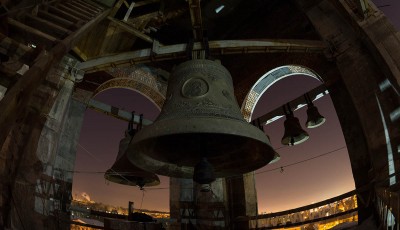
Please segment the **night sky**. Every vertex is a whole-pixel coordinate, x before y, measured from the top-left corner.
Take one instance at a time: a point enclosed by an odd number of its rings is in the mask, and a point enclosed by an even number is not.
[[[293,208],[324,200],[355,189],[345,142],[330,96],[326,96],[314,103],[318,108],[321,114],[327,118],[326,124],[314,129],[306,129],[310,136],[308,141],[297,146],[287,147],[281,145],[280,141],[283,135],[283,118],[265,127],[265,132],[270,136],[272,146],[281,156],[281,160],[256,171],[256,181],[259,212],[274,212]],[[103,172],[110,168],[115,160],[118,150],[118,145],[127,126],[126,122],[87,109],[85,116],[78,147],[73,186],[73,195],[85,192],[90,195],[92,200],[113,205],[127,207],[129,201],[135,201],[135,208],[169,211],[169,181],[167,177],[160,176],[161,182],[159,186],[148,188],[144,193],[136,187],[125,186],[105,181]],[[313,78],[302,76],[292,76],[278,82],[268,89],[257,105],[253,117],[258,117],[270,111],[316,87],[321,83]],[[144,114],[145,119],[155,120],[159,112],[155,105],[145,97],[136,92],[125,89],[112,89],[99,94],[95,99],[125,110]],[[375,4],[388,15],[396,27],[400,29],[400,1],[394,0],[374,0]],[[298,117],[303,128],[306,120],[306,108],[304,107],[293,114]],[[288,167],[284,166],[311,158],[330,151],[334,151],[318,158]],[[283,173],[279,168],[283,167]]]

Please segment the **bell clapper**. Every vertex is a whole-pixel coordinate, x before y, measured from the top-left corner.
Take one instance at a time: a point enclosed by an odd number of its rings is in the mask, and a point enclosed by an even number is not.
[[[196,182],[202,185],[208,185],[216,179],[214,173],[214,167],[209,163],[205,157],[203,157],[200,162],[196,164],[194,168],[193,179]]]
[[[141,179],[137,181],[137,185],[140,189],[141,190],[143,191],[144,190],[145,182],[142,177]]]
[[[200,191],[203,192],[210,192],[211,190],[211,184],[201,184],[201,186]]]

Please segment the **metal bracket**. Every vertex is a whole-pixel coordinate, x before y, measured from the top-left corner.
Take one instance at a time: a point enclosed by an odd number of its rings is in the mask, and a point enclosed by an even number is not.
[[[187,45],[186,50],[187,56],[189,60],[196,59],[208,59],[210,55],[210,51],[208,39],[207,37],[203,37],[203,39],[201,43],[202,46],[201,49],[197,50],[193,50],[194,44],[194,40],[192,39],[190,39]]]

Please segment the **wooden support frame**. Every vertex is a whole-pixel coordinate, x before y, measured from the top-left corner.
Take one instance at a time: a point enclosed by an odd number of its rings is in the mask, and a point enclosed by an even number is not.
[[[101,102],[96,100],[91,99],[88,103],[87,107],[97,112],[99,112],[116,118],[122,120],[127,121],[131,121],[132,117],[132,113],[118,108]],[[140,116],[136,115],[134,115],[133,123],[138,124],[139,122]],[[143,119],[143,125],[149,125],[153,122],[147,119]]]
[[[203,29],[201,11],[200,0],[189,0],[188,2],[190,11],[191,21],[192,25],[193,35],[195,41],[201,41],[203,38]]]
[[[113,17],[114,17],[124,2],[126,0],[118,0],[118,1],[114,6],[112,10],[110,11],[110,15],[108,16]]]
[[[108,19],[117,25],[122,29],[128,32],[133,34],[139,38],[147,42],[152,43],[153,43],[154,39],[149,36],[143,33],[135,28],[124,22],[123,22],[111,17],[108,17]]]
[[[8,92],[0,103],[0,111],[2,111],[2,116],[0,116],[0,146],[2,146],[8,134],[16,122],[24,116],[26,111],[26,105],[28,104],[29,100],[35,91],[40,85],[45,78],[51,66],[57,64],[68,51],[74,46],[77,41],[87,30],[95,25],[102,20],[108,15],[109,11],[106,10],[95,18],[81,27],[80,29],[74,32],[48,52],[43,51],[36,61],[31,67],[17,82]]]
[[[46,33],[52,36],[56,36],[59,39],[63,38],[72,33],[72,31],[67,29],[63,27],[53,23],[49,21],[33,15],[27,14],[26,17],[30,20],[26,20],[31,24],[37,22],[35,23],[40,24],[41,31]]]
[[[76,46],[72,48],[73,52],[75,52],[76,56],[77,54],[81,60],[86,61],[88,60],[88,58],[85,53],[81,51],[78,47],[77,48]]]
[[[123,21],[127,21],[130,16],[131,13],[134,7],[135,3],[136,2],[133,2],[129,5],[128,10],[125,15],[123,19]]]
[[[34,57],[32,57],[33,53],[33,49],[10,38],[0,33],[0,48],[4,53],[5,55],[16,58],[17,59],[22,63],[30,65],[31,62]]]
[[[136,2],[134,7],[139,7],[150,4],[160,2],[160,0],[144,0],[142,1]]]
[[[209,41],[209,46],[210,54],[215,56],[233,54],[244,54],[267,53],[286,53],[290,52],[301,53],[321,53],[328,48],[326,42],[315,40],[264,40],[260,41],[254,40],[223,40],[219,41]],[[77,68],[83,69],[87,73],[103,70],[113,67],[121,67],[130,66],[139,63],[146,63],[154,61],[178,59],[186,57],[186,50],[187,44],[178,44],[174,45],[162,46],[128,52],[98,58],[85,62],[79,64]],[[195,42],[193,45],[193,50],[200,50],[204,47],[201,42]]]
[[[369,14],[370,7],[369,6],[368,0],[357,0],[359,5],[359,7],[361,11],[364,16],[364,18],[367,18]]]
[[[51,13],[59,15],[69,21],[76,23],[83,20],[71,14],[60,9],[53,6],[49,6],[48,12]]]
[[[158,16],[160,15],[158,11],[157,11],[143,15],[128,19],[128,23],[130,21],[136,21],[141,20],[145,21],[153,19],[153,18]]]
[[[91,1],[79,0],[75,0],[73,1],[78,1],[78,2],[87,6],[88,7],[95,9],[99,12],[101,12],[103,9],[104,11],[104,9],[95,3]]]
[[[10,18],[8,18],[8,24],[16,27],[22,30],[39,37],[50,42],[51,43],[57,42],[58,40],[58,39],[52,36],[34,28],[26,25],[14,19]]]
[[[71,3],[73,2],[67,2],[63,5],[81,14],[86,15],[90,18],[92,18],[98,13],[91,11],[90,11],[85,8],[80,7],[73,4]]]
[[[54,23],[60,26],[68,29],[73,27],[74,26],[74,22],[69,20],[67,20],[54,14],[41,10],[38,11],[38,16]]]
[[[67,5],[59,4],[57,8],[66,12],[82,20],[83,20],[87,21],[91,19],[91,17],[84,14],[76,11],[66,6]]]
[[[89,6],[83,4],[79,1],[70,1],[65,4],[67,4],[72,5],[83,10],[87,12],[89,12],[93,15],[95,15],[99,13],[99,11],[91,7],[87,7]]]

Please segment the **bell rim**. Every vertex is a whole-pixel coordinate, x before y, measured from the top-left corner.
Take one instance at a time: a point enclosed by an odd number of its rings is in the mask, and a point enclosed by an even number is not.
[[[266,160],[259,157],[252,162],[258,163],[254,167],[238,168],[235,170],[228,170],[224,169],[225,173],[216,169],[215,174],[216,178],[223,177],[227,177],[233,175],[237,175],[254,171],[272,162],[276,162],[279,158],[279,154],[273,149],[265,134],[257,128],[244,121],[234,120],[229,120],[221,118],[215,118],[210,121],[211,124],[204,126],[200,129],[193,130],[193,132],[189,132],[186,126],[190,126],[204,124],[203,118],[196,117],[194,118],[187,118],[185,121],[179,120],[180,128],[176,129],[170,129],[171,127],[175,127],[174,123],[171,123],[171,119],[168,119],[157,121],[151,125],[144,128],[133,138],[128,148],[127,155],[128,159],[135,165],[138,167],[157,174],[175,177],[191,178],[193,176],[194,166],[179,166],[175,164],[162,161],[153,158],[138,150],[138,146],[141,149],[144,142],[164,136],[180,134],[203,134],[214,133],[219,130],[221,135],[233,135],[240,137],[248,138],[258,144],[258,149],[265,148],[264,153],[257,153],[261,156],[266,158]],[[222,122],[224,122],[225,127],[230,127],[222,131],[219,128]],[[246,136],[241,131],[245,129],[247,131],[251,130],[251,136],[249,131]],[[166,168],[169,169],[167,173],[163,172]],[[251,163],[248,159],[246,163]],[[128,153],[132,151],[132,155]],[[156,165],[164,165],[162,167]],[[187,132],[180,132],[184,130]]]
[[[291,137],[283,137],[281,141],[281,144],[284,145],[291,146],[298,145],[302,143],[303,143],[309,139],[309,136],[307,132],[306,132],[304,133],[303,133],[294,137],[295,139],[299,138],[301,139],[299,140],[301,141],[297,141],[293,143],[295,144],[290,144],[290,138]],[[302,137],[304,138],[300,138],[301,137]],[[288,139],[289,141],[287,141]]]
[[[129,175],[124,175],[124,173],[120,173],[116,172],[115,173],[111,172],[111,169],[108,169],[104,175],[104,178],[109,181],[114,183],[123,185],[132,186],[138,186],[137,182],[136,182],[133,180],[129,179]],[[156,186],[160,184],[160,180],[158,176],[155,174],[154,173],[154,178],[148,177],[144,177],[145,183],[146,184],[142,187],[149,187]],[[128,177],[128,178],[125,179],[121,176],[125,176]],[[133,176],[137,178],[139,176]],[[129,173],[125,173],[126,174],[131,174]]]
[[[325,123],[326,122],[326,118],[324,117],[320,117],[319,120],[320,120],[319,122],[315,122],[311,120],[306,122],[306,127],[310,129],[319,127]]]

